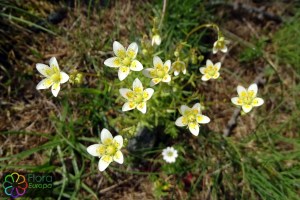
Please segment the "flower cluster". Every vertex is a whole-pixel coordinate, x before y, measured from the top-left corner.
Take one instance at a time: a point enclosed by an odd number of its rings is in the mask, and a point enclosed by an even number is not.
[[[104,65],[113,68],[118,68],[118,77],[121,82],[130,74],[130,71],[142,72],[146,77],[151,78],[150,85],[152,87],[162,82],[171,84],[171,73],[177,76],[181,73],[186,76],[188,60],[181,61],[178,50],[174,53],[177,60],[172,64],[170,60],[163,62],[159,56],[153,56],[153,68],[148,68],[144,69],[142,63],[137,60],[138,49],[138,45],[134,42],[129,45],[127,49],[117,41],[113,41],[113,48],[114,56],[105,60]],[[121,151],[123,144],[123,137],[119,135],[114,137],[106,128],[101,131],[101,142],[87,147],[87,152],[92,155],[100,158],[98,169],[103,172],[108,166],[113,160],[121,165],[124,161],[123,155]],[[135,108],[144,114],[147,112],[147,103],[154,94],[154,89],[150,88],[144,89],[142,82],[136,77],[132,84],[132,89],[124,88],[119,89],[120,95],[127,100],[122,107],[123,112],[129,111]],[[51,87],[52,94],[56,97],[60,90],[60,85],[68,81],[70,76],[60,70],[56,57],[52,57],[49,62],[50,66],[39,63],[36,66],[37,70],[46,78],[38,83],[36,89],[46,89]],[[187,127],[194,136],[198,136],[200,131],[200,125],[209,123],[211,121],[209,117],[202,114],[200,103],[195,103],[192,108],[182,104],[179,109],[180,117],[175,121],[175,125],[181,127]],[[241,86],[237,87],[238,96],[231,99],[232,103],[238,106],[241,106],[243,111],[247,113],[251,111],[253,107],[261,106],[264,102],[263,98],[256,97],[258,89],[257,84],[251,84],[247,90]],[[220,75],[221,62],[214,63],[207,58],[205,67],[200,67],[199,70],[202,75],[202,81],[208,81],[212,79],[218,79]],[[213,55],[219,51],[225,53],[229,50],[226,45],[229,43],[223,36],[219,34],[218,40],[213,44]],[[163,159],[169,163],[174,163],[178,155],[177,151],[172,147],[168,147],[162,151]],[[203,56],[192,49],[192,64],[203,61]],[[72,83],[82,83],[82,73],[75,73],[70,75]],[[157,30],[154,30],[152,40],[152,45],[161,45],[161,40]]]

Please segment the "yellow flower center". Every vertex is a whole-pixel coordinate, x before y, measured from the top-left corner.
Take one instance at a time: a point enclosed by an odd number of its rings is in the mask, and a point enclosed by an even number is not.
[[[125,66],[129,66],[131,63],[131,59],[129,57],[125,57],[122,62]]]
[[[168,153],[167,151],[167,156],[170,157],[174,156],[173,155],[173,152],[169,151]]]
[[[197,123],[197,118],[198,110],[194,109],[192,110],[186,111],[184,114],[182,122],[183,122],[183,124],[193,123]]]
[[[242,104],[246,105],[250,105],[252,104],[254,99],[255,99],[254,91],[250,91],[246,92],[248,91],[243,91],[241,94],[240,98],[239,96],[239,100]]]
[[[175,62],[174,62],[172,66],[174,70],[179,72],[184,70],[185,68],[185,63],[181,61],[177,61]]]
[[[103,140],[103,144],[102,144],[98,147],[97,151],[100,155],[105,156],[103,155],[111,156],[113,157],[117,152],[119,148],[120,145],[114,140],[110,138],[107,138],[104,142]]]
[[[131,108],[135,106],[137,104],[139,104],[146,101],[148,99],[149,95],[147,91],[142,91],[144,90],[140,87],[135,87],[133,91],[129,91],[126,95],[127,96],[129,101],[132,102],[132,105],[133,106],[129,105]]]
[[[204,69],[204,73],[209,75],[213,77],[218,71],[218,68],[215,66],[210,65]]]
[[[163,66],[159,64],[158,64],[155,69],[150,72],[150,75],[154,78],[161,78],[161,79],[165,77],[168,73],[168,68],[167,66]]]
[[[106,155],[108,155],[112,156],[116,153],[117,149],[114,145],[110,145],[106,147]]]
[[[225,46],[225,42],[224,37],[220,37],[222,38],[219,38],[216,44],[216,47],[219,49],[223,49]]]
[[[142,102],[144,98],[143,99],[143,94],[141,93],[137,93],[139,94],[136,94],[135,100],[137,103]]]
[[[54,73],[51,77],[51,80],[55,83],[60,83],[61,79],[61,76],[59,72]]]

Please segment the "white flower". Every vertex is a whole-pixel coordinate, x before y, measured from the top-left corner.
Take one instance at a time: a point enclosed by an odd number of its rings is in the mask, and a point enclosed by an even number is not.
[[[226,41],[224,37],[220,37],[215,43],[214,41],[213,48],[213,54],[217,53],[219,50],[223,52],[224,53],[225,53],[229,50],[228,49],[226,45],[230,43],[229,42],[227,39]]]
[[[156,34],[152,36],[152,44],[151,42],[152,46],[157,45],[158,47],[161,43],[161,39],[160,35]]]
[[[150,81],[150,86],[153,86],[157,84],[162,81],[163,82],[170,82],[171,80],[171,76],[168,74],[170,70],[171,65],[171,61],[169,60],[167,60],[164,64],[162,61],[158,56],[156,56],[153,58],[153,62],[154,68],[148,68],[144,70],[143,69],[143,74],[147,77],[152,78],[151,83]]]
[[[130,72],[130,70],[135,71],[140,71],[143,69],[143,65],[137,60],[135,59],[137,55],[138,50],[138,46],[135,42],[130,44],[126,51],[124,47],[124,46],[115,40],[113,44],[113,49],[114,53],[116,56],[105,60],[104,64],[109,67],[118,68],[119,68],[118,74],[119,80],[123,80],[127,77]]]
[[[60,84],[62,84],[68,81],[69,80],[69,76],[64,72],[60,71],[58,63],[55,57],[52,57],[49,62],[50,68],[49,66],[44,64],[38,63],[36,65],[37,70],[44,76],[46,77],[46,78],[39,82],[37,86],[36,85],[36,89],[47,89],[51,86],[52,86],[51,89],[53,96],[57,97],[58,94],[60,90]]]
[[[239,96],[240,97],[233,97],[231,100],[233,104],[240,106],[242,106],[243,111],[246,113],[250,112],[251,111],[253,107],[257,107],[262,105],[264,102],[265,101],[261,98],[256,97],[258,89],[257,84],[251,84],[247,90],[244,87],[240,86],[237,87],[237,92]]]
[[[208,59],[206,62],[206,67],[202,67],[199,69],[200,71],[203,75],[201,79],[204,81],[206,81],[212,78],[213,79],[217,79],[220,75],[219,70],[221,66],[221,63],[219,62],[215,64],[213,64],[211,60]]]
[[[174,75],[177,76],[178,76],[181,71],[183,74],[186,74],[186,64],[182,61],[178,61],[180,60],[176,61],[172,64],[172,70],[174,71]]]
[[[211,119],[206,116],[201,114],[200,107],[200,103],[196,103],[192,108],[187,107],[189,106],[183,105],[181,106],[179,112],[183,115],[177,119],[175,123],[176,125],[181,127],[184,126],[188,126],[188,127],[190,131],[193,135],[198,136],[199,132],[199,127],[198,123],[203,124],[209,123]]]
[[[162,150],[164,151],[162,151],[163,159],[168,163],[173,163],[177,160],[176,159],[178,156],[177,150],[176,150],[172,147],[168,147]]]
[[[122,111],[127,111],[136,108],[140,111],[145,114],[147,109],[146,104],[146,103],[152,96],[154,92],[155,91],[151,88],[148,88],[144,90],[141,81],[137,78],[136,78],[133,83],[133,90],[132,90],[125,88],[121,88],[119,91],[122,96],[129,101],[125,103],[122,108]]]
[[[111,134],[108,130],[104,128],[101,132],[101,143],[99,144],[94,144],[90,146],[87,148],[87,152],[93,156],[96,156],[100,158],[99,165],[98,163],[98,168],[100,171],[104,171],[109,165],[112,161],[114,161],[122,165],[124,160],[122,152],[119,150],[122,148],[123,144],[123,137],[120,135],[116,136],[113,138]]]

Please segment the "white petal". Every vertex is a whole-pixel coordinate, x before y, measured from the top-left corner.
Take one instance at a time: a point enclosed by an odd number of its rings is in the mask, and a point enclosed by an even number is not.
[[[175,121],[175,125],[180,127],[185,126],[188,124],[184,124],[182,120],[183,120],[183,116],[180,117]]]
[[[50,77],[48,76],[52,75],[52,69],[47,65],[39,63],[36,64],[36,68],[43,76]]]
[[[115,162],[120,163],[118,164],[123,164],[124,160],[124,159],[123,155],[121,151],[117,151],[113,158]]]
[[[170,70],[171,66],[171,62],[172,61],[168,60],[164,63],[164,66],[168,67],[168,72]]]
[[[210,76],[204,75],[203,75],[201,79],[203,81],[207,81],[211,78],[207,78]]]
[[[152,37],[151,45],[153,46],[155,43],[155,39],[156,38]]]
[[[206,67],[210,66],[214,66],[211,60],[207,59],[206,63]]]
[[[242,108],[245,113],[247,113],[251,111],[252,110],[252,106],[250,105],[243,105]]]
[[[138,45],[134,42],[132,43],[131,43],[127,49],[127,53],[126,51],[127,56],[128,56],[133,59],[136,57],[138,50]]]
[[[47,78],[43,79],[42,81],[40,81],[36,87],[36,89],[39,89],[37,90],[42,89],[48,89],[51,85],[52,87],[53,81],[51,80],[52,79]]]
[[[144,102],[140,103],[138,106],[137,104],[137,109],[143,113],[144,115],[146,113],[147,109],[146,103]]]
[[[213,54],[215,54],[219,51],[218,50],[214,45],[213,50]]]
[[[112,158],[108,158],[111,156],[106,156],[106,155],[102,157],[101,158],[99,162],[98,167],[98,168],[100,171],[104,171],[109,165],[112,161]]]
[[[227,46],[223,46],[225,47],[220,50],[224,53],[226,53],[228,50]]]
[[[182,72],[184,73],[182,74],[186,74],[186,70],[187,72],[186,68],[185,69],[184,68]]]
[[[178,76],[179,74],[179,72],[178,71],[174,71],[174,76]]]
[[[113,139],[112,135],[109,130],[108,130],[105,128],[103,128],[100,134],[102,144],[103,143],[105,143],[107,139]]]
[[[200,103],[198,103],[194,104],[195,105],[191,108],[194,110],[195,109],[200,113],[201,106]]]
[[[119,58],[117,57],[111,57],[113,58],[109,58],[104,61],[104,64],[109,67],[112,67],[117,68],[121,66],[121,62]]]
[[[205,72],[204,72],[206,68],[207,67],[202,67],[198,70],[200,70],[200,73],[205,74]]]
[[[258,88],[257,84],[253,83],[255,84],[251,84],[248,88],[248,92],[251,91],[255,92],[254,93],[254,96],[256,96],[258,89]]]
[[[231,102],[236,105],[240,105],[239,106],[243,104],[238,102],[239,101],[239,97],[233,97],[232,99],[231,97]]]
[[[159,65],[162,66],[163,66],[163,63],[161,59],[157,56],[156,55],[153,59],[153,64],[155,68]]]
[[[141,82],[138,78],[136,78],[133,83],[132,88],[133,86],[133,89],[137,88],[141,88],[143,91],[143,86]]]
[[[123,98],[128,99],[127,93],[133,91],[131,90],[126,88],[122,88],[120,89],[119,90],[119,91],[122,97],[125,97]]]
[[[123,137],[120,135],[118,135],[114,137],[114,139],[118,144],[118,149],[121,149],[123,145]]]
[[[148,100],[152,97],[152,96],[154,92],[154,89],[150,88],[146,88],[148,89],[143,90],[148,93],[148,98],[145,99]]]
[[[153,46],[155,44],[159,46],[161,43],[161,37],[160,36],[156,34],[156,35],[153,36],[152,39],[151,45]]]
[[[98,144],[92,144],[94,145],[90,145],[87,149],[87,151],[90,155],[95,156],[101,156],[97,150],[98,150],[98,148],[102,145]]]
[[[151,88],[152,87],[162,81],[161,80],[160,78],[155,78],[151,80],[150,83]]]
[[[131,110],[137,107],[136,106],[133,102],[127,102],[123,104],[125,105],[122,106],[122,110],[123,112]]]
[[[49,62],[50,67],[53,68],[58,68],[59,70],[59,66],[57,61],[55,57],[52,57]]]
[[[168,74],[164,76],[162,80],[162,82],[170,82],[171,80],[171,76]]]
[[[117,57],[121,57],[122,58],[126,56],[126,51],[123,45],[118,42],[119,41],[114,41],[113,45],[113,49],[114,53]]]
[[[219,78],[220,74],[218,71],[212,78],[215,79]]]
[[[204,115],[198,114],[197,117],[197,123],[205,124],[210,122],[210,118]]]
[[[198,136],[199,132],[199,128],[198,124],[194,126],[192,126],[189,124],[188,126],[190,131],[193,135]]]
[[[258,97],[254,99],[252,103],[252,106],[257,107],[262,105],[263,103],[264,105],[264,100],[262,98],[258,98]]]
[[[240,97],[241,95],[241,93],[246,91],[246,89],[242,86],[239,85],[237,88],[237,92]]]
[[[53,83],[52,87],[51,88],[52,93],[54,97],[58,97],[57,96],[60,90],[60,83]]]
[[[144,75],[149,78],[153,78],[152,77],[150,74],[152,70],[153,72],[153,68],[146,68],[148,69],[144,69],[143,72]]]
[[[185,105],[181,105],[180,109],[179,110],[180,114],[184,115],[186,111],[188,111],[192,109],[190,108],[189,107]]]
[[[120,67],[118,73],[118,77],[120,81],[124,80],[128,75],[130,71],[131,70],[127,67]]]
[[[215,67],[217,67],[218,71],[221,67],[221,62],[219,62],[215,64]]]
[[[143,69],[143,65],[137,60],[133,60],[131,64],[130,69],[133,71],[141,71]]]
[[[60,83],[62,84],[67,82],[69,79],[69,75],[64,72],[60,72],[61,79]]]

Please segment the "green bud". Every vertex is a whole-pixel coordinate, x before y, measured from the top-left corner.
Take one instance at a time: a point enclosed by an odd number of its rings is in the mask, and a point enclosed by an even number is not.
[[[72,84],[81,84],[83,80],[83,74],[79,72],[77,70],[73,71],[70,75],[69,82]]]
[[[191,60],[192,64],[197,64],[197,60],[198,62],[197,57],[194,53],[191,57]]]
[[[143,49],[142,52],[145,56],[146,55],[148,54],[148,51],[145,49]]]
[[[179,57],[179,52],[176,50],[174,53],[175,58],[176,57]]]
[[[199,63],[200,61],[201,63],[204,59],[204,56],[202,55],[198,56]]]

